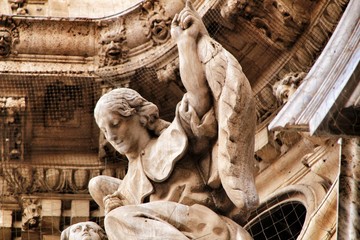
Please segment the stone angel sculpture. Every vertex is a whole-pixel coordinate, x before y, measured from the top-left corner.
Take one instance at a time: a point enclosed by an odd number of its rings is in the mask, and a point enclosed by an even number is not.
[[[106,240],[108,239],[106,235],[104,230],[97,224],[94,222],[89,221],[85,222],[80,222],[72,225],[63,230],[61,234],[60,240]]]
[[[127,174],[122,180],[106,176],[99,176],[92,178],[89,184],[89,191],[94,199],[105,211],[105,228],[108,239],[251,239],[250,235],[238,224],[246,220],[250,212],[259,203],[253,176],[254,166],[255,107],[250,86],[237,60],[218,43],[210,37],[200,17],[188,0],[185,7],[179,14],[174,16],[171,29],[172,38],[176,41],[179,53],[180,76],[187,91],[176,109],[175,119],[170,123],[166,122],[159,118],[158,108],[135,91],[127,88],[115,89],[103,95],[97,103],[94,112],[96,122],[106,138],[116,150],[125,155],[129,161]]]

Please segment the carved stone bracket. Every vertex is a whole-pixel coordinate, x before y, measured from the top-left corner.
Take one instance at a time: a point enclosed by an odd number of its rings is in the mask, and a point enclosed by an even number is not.
[[[28,230],[36,230],[40,227],[41,219],[41,205],[38,199],[24,198],[22,198],[22,206],[23,210],[22,219],[22,229],[23,231]]]

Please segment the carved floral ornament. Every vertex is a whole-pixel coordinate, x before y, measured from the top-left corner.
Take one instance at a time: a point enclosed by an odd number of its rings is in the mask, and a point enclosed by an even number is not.
[[[15,44],[19,43],[19,33],[17,29],[15,24],[12,19],[6,16],[0,16],[0,57],[6,57],[10,55],[12,53],[16,54],[17,53],[14,49]]]

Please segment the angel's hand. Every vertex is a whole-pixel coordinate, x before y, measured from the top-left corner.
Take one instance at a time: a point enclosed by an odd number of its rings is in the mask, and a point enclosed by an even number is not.
[[[116,208],[124,205],[124,200],[125,200],[122,196],[118,191],[117,191],[112,194],[105,196],[103,199],[104,204],[105,208],[104,213],[105,215],[111,211],[112,210]]]
[[[171,29],[171,34],[172,36],[177,42],[183,39],[191,39],[196,40],[199,36],[200,35],[208,35],[205,25],[204,25],[200,16],[195,10],[192,5],[190,1],[187,1],[185,7],[180,13],[175,15],[172,22]]]

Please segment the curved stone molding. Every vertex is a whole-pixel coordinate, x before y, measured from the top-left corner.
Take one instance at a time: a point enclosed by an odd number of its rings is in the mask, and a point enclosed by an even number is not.
[[[26,125],[25,120],[26,101],[25,97],[20,97],[0,96],[0,157],[3,161],[18,160],[23,160],[24,150],[24,126]]]
[[[17,54],[17,53],[15,49],[15,45],[19,43],[19,32],[16,25],[12,19],[11,17],[4,16],[0,16],[0,58],[3,57],[7,57],[11,54]]]
[[[306,8],[311,6],[310,1],[300,1],[295,8],[290,2],[281,0],[269,1],[245,0],[246,1],[234,0],[227,0],[221,8],[221,13],[224,18],[229,20],[230,19],[239,16],[248,21],[266,38],[274,44],[274,46],[280,49],[286,49],[292,46],[309,22],[310,16]]]
[[[339,96],[346,88],[350,95],[358,83],[356,78],[351,77],[357,66],[359,58],[360,51],[357,46],[359,42],[359,14],[360,3],[356,0],[350,2],[330,40],[304,80],[289,102],[287,103],[269,125],[269,129],[274,130],[292,128],[296,128],[308,131],[312,134],[318,131],[323,131],[321,128],[328,126],[321,126],[326,120],[327,115],[332,111],[337,110],[344,104],[344,96]],[[332,109],[336,105],[338,109]]]
[[[308,72],[310,68],[328,40],[344,11],[346,5],[348,4],[349,0],[332,0],[327,2],[326,6],[321,10],[323,11],[319,14],[319,18],[311,25],[310,31],[306,34],[306,39],[307,39],[297,51],[289,62],[284,66],[283,71],[294,72],[301,71]]]

